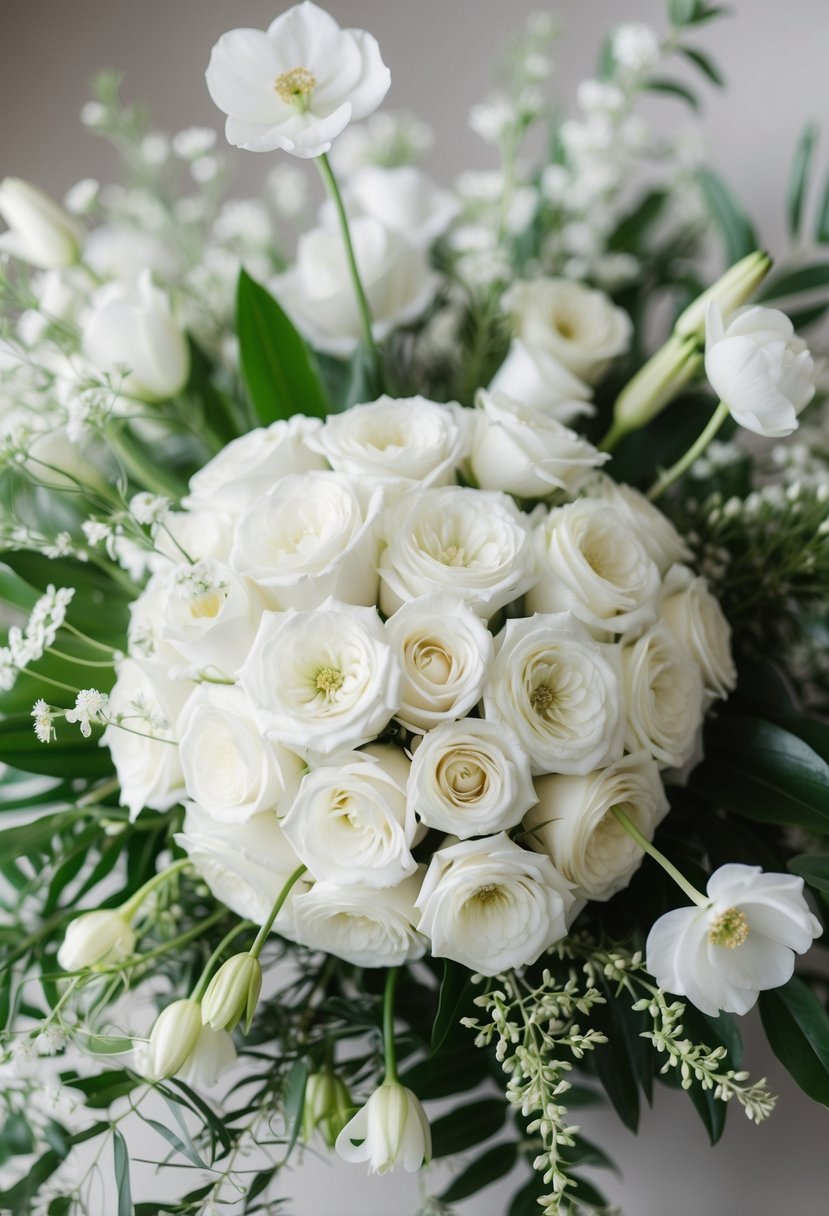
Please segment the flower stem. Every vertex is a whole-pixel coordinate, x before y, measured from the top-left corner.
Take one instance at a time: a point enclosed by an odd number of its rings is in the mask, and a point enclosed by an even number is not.
[[[242,920],[225,935],[211,954],[204,967],[200,977],[191,994],[191,999],[195,1001],[201,1001],[209,982],[214,965],[231,941],[242,932],[252,927],[253,922],[246,920]]]
[[[399,969],[395,967],[388,970],[385,985],[383,1001],[383,1032],[385,1073],[384,1082],[396,1083],[398,1079],[395,1038],[394,1031],[394,998]]]
[[[122,463],[128,475],[144,489],[154,494],[167,498],[180,499],[182,488],[173,477],[166,473],[160,464],[153,463],[150,457],[122,426],[113,426],[107,429],[106,440],[118,460]]]
[[[692,902],[701,907],[707,906],[710,902],[707,897],[697,890],[681,873],[637,828],[620,806],[612,806],[611,812],[627,833],[635,842],[665,870]]]
[[[191,864],[189,858],[184,858],[172,863],[169,867],[157,873],[152,877],[128,900],[120,907],[120,913],[124,919],[129,920],[135,915],[140,906],[151,892],[187,867]]]
[[[307,870],[305,865],[301,863],[289,877],[283,886],[274,904],[268,917],[261,927],[249,952],[253,958],[258,958],[274,922],[285,902],[292,888]]]
[[[320,172],[337,214],[346,254],[347,261],[360,315],[364,343],[379,366],[379,353],[373,336],[371,311],[362,281],[357,263],[346,212],[342,197],[327,155],[323,153],[317,160]]]
[[[720,402],[706,426],[697,439],[679,460],[661,475],[648,493],[649,500],[654,501],[684,473],[699,458],[718,432],[729,415],[729,408],[724,402]]]

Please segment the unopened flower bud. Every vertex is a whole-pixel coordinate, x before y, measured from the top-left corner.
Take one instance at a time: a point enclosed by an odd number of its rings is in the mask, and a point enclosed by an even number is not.
[[[249,1030],[261,989],[262,981],[261,965],[258,959],[246,952],[234,955],[221,966],[209,984],[202,1002],[201,1015],[203,1023],[215,1029],[231,1030],[245,1017],[245,1033]]]
[[[74,264],[78,259],[84,232],[80,224],[54,200],[31,184],[21,179],[9,177],[0,182],[0,213],[10,229],[0,237],[0,252],[5,251],[41,269],[58,269]]]
[[[707,307],[712,301],[718,304],[723,316],[727,319],[733,311],[747,302],[765,278],[772,266],[772,260],[766,252],[755,251],[731,266],[720,279],[693,301],[679,317],[674,327],[674,334],[681,338],[694,337],[699,343],[704,339]]]
[[[337,1075],[329,1071],[310,1074],[307,1079],[303,1106],[302,1137],[306,1143],[311,1141],[315,1132],[319,1131],[329,1148],[333,1148],[340,1132],[356,1111],[347,1087]]]
[[[614,410],[613,429],[620,437],[647,424],[688,384],[699,376],[703,367],[703,360],[694,338],[682,339],[673,334],[661,349],[656,352],[623,389],[616,401]]]
[[[57,956],[58,965],[65,971],[72,972],[104,962],[115,962],[133,953],[135,944],[135,935],[127,920],[119,910],[100,909],[85,913],[70,922]]]
[[[413,1092],[397,1082],[385,1081],[371,1096],[366,1103],[340,1132],[335,1147],[338,1155],[350,1163],[367,1162],[370,1173],[387,1173],[402,1163],[407,1172],[414,1172],[431,1159],[431,1134],[430,1127],[421,1103]]]
[[[161,1012],[154,1025],[149,1040],[146,1068],[146,1075],[156,1080],[172,1077],[182,1069],[197,1045],[202,1029],[201,1009],[197,1001],[188,998],[175,1001]]]

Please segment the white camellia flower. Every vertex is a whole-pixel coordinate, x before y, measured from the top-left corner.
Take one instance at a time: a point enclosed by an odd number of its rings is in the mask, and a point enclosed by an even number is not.
[[[284,832],[315,878],[336,885],[360,884],[370,888],[396,886],[417,869],[410,850],[417,830],[414,811],[408,803],[406,789],[411,763],[400,749],[389,745],[374,745],[362,751],[331,756],[329,764],[311,769],[302,779],[297,795],[281,824]]]
[[[656,619],[660,584],[659,571],[632,529],[622,524],[613,506],[589,499],[579,499],[562,507],[551,510],[536,527],[534,535],[538,560],[539,577],[527,596],[527,611],[549,613],[569,611],[595,633],[629,634],[645,627]]]
[[[369,216],[403,237],[411,244],[423,248],[428,248],[443,234],[460,210],[460,203],[455,195],[436,186],[426,174],[410,164],[387,168],[376,165],[365,165],[349,176],[343,195],[349,216]],[[333,204],[329,199],[324,206],[321,219],[329,225],[336,220]]]
[[[707,695],[712,698],[726,698],[736,685],[737,673],[731,651],[731,629],[717,599],[710,591],[705,579],[697,576],[686,566],[676,565],[670,569],[663,583],[660,610],[661,618],[678,640],[685,645],[700,668]]]
[[[699,667],[685,646],[678,642],[667,626],[660,622],[653,626],[636,642],[621,647],[622,683],[626,715],[625,746],[631,751],[643,749],[649,752],[662,767],[681,768],[695,751],[698,729],[702,721],[704,687]]]
[[[415,927],[417,916],[414,904],[422,882],[419,872],[393,887],[378,888],[355,884],[344,886],[318,881],[307,893],[297,897],[294,903],[296,940],[311,949],[324,951],[363,968],[393,967],[423,957],[428,943]]]
[[[795,333],[791,320],[783,312],[758,306],[749,307],[733,314],[726,327],[718,304],[712,300],[706,312],[705,372],[712,386],[738,424],[767,438],[785,437],[798,427],[798,416],[815,395],[814,362],[805,343]]]
[[[494,836],[462,842],[437,851],[432,858],[416,905],[421,911],[420,930],[431,938],[432,956],[450,958],[478,973],[489,976],[534,962],[542,952],[567,933],[567,915],[574,901],[570,885],[558,872],[547,857],[518,847],[504,832]]]
[[[613,508],[620,522],[635,533],[637,539],[647,554],[656,565],[661,577],[673,564],[690,560],[693,554],[685,541],[665,514],[636,489],[623,483],[619,483],[605,473],[593,472],[577,487],[579,493],[590,499],[604,502]]]
[[[574,481],[610,458],[563,424],[502,394],[480,390],[477,396],[469,468],[476,483],[483,490],[500,490],[520,498],[547,498],[554,490],[571,488]]]
[[[528,758],[523,751],[516,735],[505,723],[466,717],[459,721],[447,722],[428,732],[415,751],[409,783],[409,799],[420,820],[427,825],[463,839],[503,831],[519,824],[524,813],[536,800]]]
[[[520,401],[527,407],[565,424],[570,424],[575,418],[595,414],[595,408],[591,403],[592,389],[552,355],[543,350],[529,348],[523,341],[515,337],[511,342],[506,358],[490,383],[489,391],[501,393]]]
[[[318,350],[345,358],[356,349],[362,337],[362,319],[341,234],[337,229],[323,227],[309,230],[299,237],[295,265],[272,281],[271,290],[309,342]],[[372,334],[376,342],[382,342],[395,327],[414,321],[424,310],[435,294],[440,279],[430,268],[426,253],[370,217],[362,217],[351,221],[350,230],[357,264],[372,316]]]
[[[330,471],[315,471],[282,477],[267,494],[253,501],[237,525],[229,563],[237,573],[254,582],[271,608],[310,610],[332,596],[350,604],[375,605],[377,598],[377,523],[384,499],[381,488],[365,489],[344,474]]]
[[[300,861],[281,829],[275,812],[262,812],[244,822],[221,823],[200,807],[188,803],[182,832],[176,835],[176,842],[186,853],[215,898],[240,917],[261,925],[265,922],[288,879],[299,865]],[[274,930],[286,936],[293,936],[293,912],[295,901],[303,890],[307,890],[310,880],[303,877],[292,888],[276,919]]]
[[[460,598],[486,619],[527,590],[537,578],[531,535],[525,519],[507,495],[458,487],[431,488],[401,500],[385,513],[382,523],[386,543],[379,566],[381,581],[380,608],[389,617],[406,601],[434,591]]]
[[[430,1127],[421,1103],[412,1091],[394,1081],[385,1081],[337,1135],[335,1150],[342,1159],[352,1163],[368,1162],[369,1174],[386,1174],[401,1163],[407,1172],[415,1172],[431,1159],[431,1134]]]
[[[19,178],[6,177],[0,184],[0,215],[8,226],[8,231],[0,235],[0,253],[7,253],[41,269],[59,269],[73,264],[78,261],[84,238],[83,227],[69,213],[50,197],[31,184]]]
[[[515,334],[531,352],[544,352],[560,362],[575,375],[590,384],[596,383],[605,372],[611,360],[629,350],[633,326],[629,315],[615,305],[605,293],[569,279],[559,278],[542,278],[533,281],[517,282],[504,294],[502,305],[510,320]]]
[[[200,672],[217,673],[225,677],[233,677],[248,655],[264,611],[264,602],[253,587],[221,563],[208,559],[190,565],[180,564],[166,575],[155,575],[164,584],[163,615],[160,638],[179,655],[186,665]]]
[[[464,717],[480,700],[487,669],[493,654],[493,637],[479,617],[463,601],[438,593],[422,596],[407,602],[386,622],[386,633],[398,658],[403,674],[400,707],[395,717],[411,730],[419,732],[427,731],[440,722]]]
[[[298,474],[326,468],[325,460],[313,450],[308,442],[322,425],[321,420],[295,415],[287,420],[279,420],[268,427],[255,429],[229,443],[190,479],[189,493],[183,500],[183,506],[190,511],[203,510],[228,512],[238,516],[253,502],[269,491],[278,479],[289,474]]]
[[[485,718],[507,723],[516,733],[524,750],[531,757],[533,773],[560,773],[582,775],[619,759],[623,749],[624,716],[620,700],[618,647],[595,642],[584,627],[569,612],[509,620],[496,640],[496,654],[484,692]]]
[[[238,29],[225,33],[213,48],[205,78],[213,102],[227,115],[225,134],[230,144],[254,151],[282,149],[305,159],[322,155],[350,121],[366,118],[379,106],[390,86],[390,73],[383,63],[376,39],[362,30],[341,29],[332,16],[308,0],[279,15],[266,30]]]
[[[307,750],[324,756],[357,747],[378,735],[399,708],[401,672],[376,610],[330,600],[312,612],[266,613],[240,677],[241,685],[256,708],[262,728],[277,741],[304,754]]]
[[[657,765],[645,751],[624,756],[608,767],[583,776],[548,775],[537,778],[535,784],[538,802],[524,817],[525,843],[549,856],[557,868],[576,888],[576,895],[591,900],[606,900],[627,885],[644,857],[643,852],[611,812],[614,807],[620,807],[646,839],[651,840],[657,826],[668,810],[668,803]]]
[[[283,810],[289,806],[298,786],[304,763],[298,756],[277,744],[263,738],[247,698],[239,688],[220,684],[203,684],[191,697],[181,715],[179,749],[185,787],[189,798],[215,819],[225,823],[241,823],[261,812]]]
[[[329,415],[322,428],[306,439],[308,446],[327,460],[332,468],[365,484],[382,485],[387,504],[405,491],[455,483],[457,470],[467,453],[468,414],[458,406],[438,404],[421,397],[395,399],[383,396],[374,402],[356,405],[342,413]]]
[[[708,902],[703,906],[677,908],[661,916],[652,927],[646,943],[646,966],[662,989],[687,998],[703,1012],[713,1017],[722,1011],[743,1015],[755,1005],[759,992],[785,984],[793,975],[795,956],[808,950],[813,940],[822,933],[822,925],[810,911],[803,894],[803,879],[789,874],[764,874],[759,867],[733,863],[719,867],[707,883]]]

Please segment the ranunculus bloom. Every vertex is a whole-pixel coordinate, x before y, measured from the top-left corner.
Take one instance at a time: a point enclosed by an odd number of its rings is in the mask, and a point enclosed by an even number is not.
[[[567,425],[578,417],[595,413],[595,408],[590,402],[592,390],[585,382],[577,377],[554,356],[543,350],[529,348],[522,340],[514,338],[503,363],[489,385],[490,392],[499,392],[522,402],[525,406]]]
[[[703,682],[699,667],[686,647],[676,639],[665,623],[653,625],[637,642],[620,647],[625,714],[625,746],[632,751],[643,749],[649,752],[661,767],[681,768],[693,755],[703,714]]]
[[[238,29],[225,33],[213,48],[206,75],[208,89],[215,104],[226,114],[226,137],[231,144],[253,151],[269,151],[280,148],[305,159],[325,153],[350,120],[364,119],[378,107],[390,86],[390,73],[382,61],[376,39],[362,30],[342,30],[332,16],[309,0],[305,0],[277,17],[266,30]]]
[[[705,368],[710,383],[737,423],[764,437],[777,438],[791,434],[798,427],[798,416],[815,395],[814,362],[804,342],[795,335],[791,320],[778,310],[755,306],[738,311],[725,326],[718,304],[712,302],[707,309]]]
[[[691,560],[692,553],[687,544],[667,516],[640,492],[631,486],[617,482],[605,473],[597,471],[590,473],[578,487],[579,493],[592,500],[604,502],[613,508],[618,521],[634,532],[639,543],[657,567],[662,577],[673,564]]]
[[[335,1146],[337,1154],[346,1161],[354,1163],[368,1162],[369,1173],[383,1174],[389,1172],[402,1163],[407,1173],[416,1171],[431,1158],[431,1134],[429,1124],[419,1100],[412,1091],[396,1082],[386,1081],[373,1093],[364,1107],[359,1110],[338,1135]]]
[[[659,614],[676,638],[686,646],[700,667],[707,695],[711,698],[725,698],[736,685],[737,673],[731,650],[731,630],[718,601],[711,593],[704,578],[695,576],[688,567],[677,565],[670,569],[663,583]]]
[[[58,269],[75,263],[78,259],[83,238],[83,229],[75,219],[50,197],[29,183],[17,178],[5,178],[0,185],[0,214],[10,229],[0,236],[0,252],[6,252],[41,269]]]
[[[427,947],[426,939],[415,928],[417,920],[415,902],[421,883],[420,874],[415,874],[393,887],[376,888],[358,884],[343,886],[318,881],[306,894],[298,896],[294,903],[296,940],[307,947],[333,954],[360,967],[392,967],[423,957]]]
[[[707,905],[677,908],[661,916],[652,927],[646,943],[646,965],[661,988],[689,999],[701,1011],[713,1017],[721,1011],[744,1014],[755,1005],[759,992],[785,984],[793,974],[795,954],[804,953],[823,929],[803,898],[803,879],[789,874],[764,874],[759,867],[733,863],[719,867],[707,883]]]

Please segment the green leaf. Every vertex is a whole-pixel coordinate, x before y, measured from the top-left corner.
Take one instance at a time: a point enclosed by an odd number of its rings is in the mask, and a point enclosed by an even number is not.
[[[680,27],[693,20],[694,15],[698,7],[698,0],[670,0],[669,5],[669,13],[671,24],[676,27]]]
[[[287,1080],[284,1093],[284,1112],[286,1123],[291,1130],[285,1156],[289,1156],[298,1139],[301,1130],[304,1106],[306,1085],[308,1077],[308,1069],[303,1060],[297,1060],[292,1067]]]
[[[805,983],[796,976],[783,987],[760,993],[759,1004],[761,1017],[770,1045],[779,1059],[805,1093],[825,1106],[829,1106],[829,1018],[819,999]]]
[[[114,1171],[118,1197],[118,1211],[117,1216],[131,1216],[132,1210],[132,1199],[131,1194],[128,1151],[123,1135],[118,1129],[113,1128],[113,1137]]]
[[[815,227],[815,240],[819,243],[829,243],[829,178],[827,178],[817,213]]]
[[[307,345],[280,306],[265,289],[242,270],[239,277],[237,291],[237,325],[242,373],[259,422],[264,426],[299,413],[324,419],[328,412],[328,404],[322,384],[312,362]]]
[[[99,1072],[89,1077],[79,1077],[74,1073],[62,1074],[61,1078],[64,1084],[83,1093],[86,1107],[93,1109],[106,1109],[116,1100],[131,1093],[140,1082],[128,1072],[118,1069],[111,1069]]]
[[[190,1145],[185,1144],[177,1134],[154,1119],[141,1115],[143,1121],[161,1136],[180,1154],[196,1166],[203,1169],[208,1168],[195,1149]]]
[[[0,832],[0,850],[5,858],[15,858],[30,855],[37,855],[46,852],[55,836],[70,825],[79,814],[78,810],[67,810],[58,813],[42,816],[30,822],[14,826]]]
[[[439,993],[438,1008],[432,1030],[431,1047],[433,1053],[437,1052],[451,1030],[460,1020],[460,1011],[469,992],[471,977],[469,970],[458,963],[447,959],[444,963],[444,969]]]
[[[401,1081],[423,1101],[453,1096],[475,1087],[486,1077],[488,1065],[486,1053],[475,1047],[450,1048],[416,1064],[401,1075]]]
[[[721,231],[724,243],[727,264],[731,265],[758,248],[758,241],[750,221],[721,178],[710,169],[702,168],[697,171],[697,178],[710,214]]]
[[[190,354],[190,374],[185,392],[196,400],[208,428],[217,439],[228,443],[250,430],[250,424],[241,418],[235,402],[231,401],[213,382],[213,365],[205,353],[192,337],[188,335]]]
[[[518,1147],[515,1142],[499,1144],[487,1151],[485,1155],[477,1159],[455,1179],[439,1198],[445,1204],[452,1204],[477,1192],[510,1172],[517,1159]]]
[[[350,358],[343,393],[342,401],[338,403],[340,410],[346,410],[354,405],[376,400],[383,391],[382,379],[377,358],[374,352],[361,345]]]
[[[786,208],[789,232],[792,237],[797,238],[801,230],[804,203],[807,191],[814,151],[817,138],[817,130],[814,123],[808,123],[804,129],[796,148],[791,168],[787,187]]]
[[[804,293],[829,287],[829,260],[803,266],[771,278],[764,285],[757,299],[762,302],[779,301]]]
[[[24,772],[56,777],[83,777],[88,779],[111,775],[115,771],[108,749],[97,746],[102,731],[94,730],[90,739],[84,739],[78,731],[59,730],[57,739],[44,745],[34,735],[31,714],[12,714],[0,721],[0,761]]]
[[[28,1154],[35,1150],[35,1141],[33,1133],[26,1119],[20,1114],[10,1112],[0,1132],[0,1163],[4,1162],[16,1155]]]
[[[507,1105],[505,1098],[480,1099],[469,1105],[457,1107],[431,1124],[433,1158],[448,1156],[473,1148],[497,1133],[503,1126],[506,1119]]]
[[[664,191],[654,190],[645,195],[635,208],[622,219],[610,238],[610,247],[615,250],[628,251],[636,246],[639,239],[646,231],[662,214],[668,196]]]
[[[698,67],[701,72],[714,84],[719,87],[724,87],[725,80],[719,68],[707,53],[695,47],[685,46],[679,46],[678,51]]]
[[[800,854],[787,861],[787,867],[791,873],[803,878],[807,884],[819,891],[829,894],[829,855],[811,854]]]
[[[686,86],[674,81],[666,79],[648,79],[643,86],[647,91],[656,92],[672,95],[684,101],[694,110],[699,110],[700,106],[699,99],[695,93]]]

